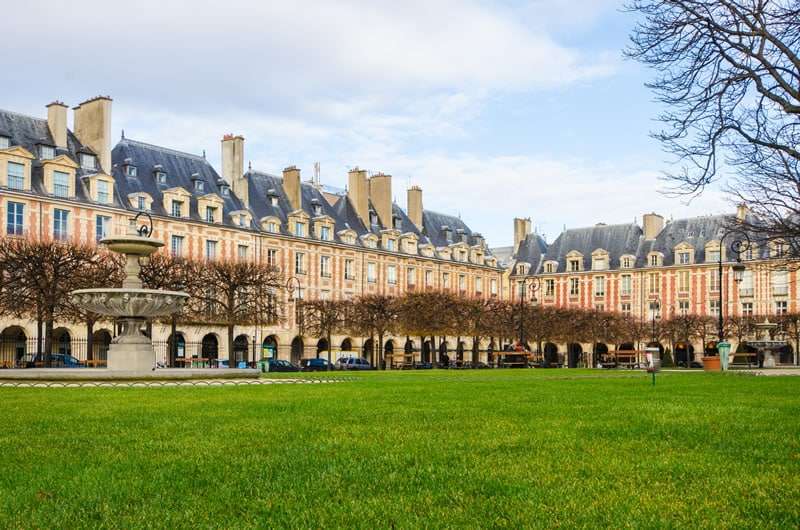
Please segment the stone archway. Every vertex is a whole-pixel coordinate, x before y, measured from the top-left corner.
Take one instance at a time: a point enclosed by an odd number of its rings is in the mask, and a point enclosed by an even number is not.
[[[317,341],[316,350],[316,356],[317,358],[330,356],[328,342],[326,338],[321,338]]]
[[[344,339],[343,340],[340,347],[341,351],[352,351],[352,342],[350,338],[349,337]]]
[[[19,326],[11,326],[4,329],[0,335],[0,367],[11,368],[24,366],[27,355],[27,337],[23,328]]]
[[[545,365],[558,364],[558,349],[557,345],[551,342],[548,342],[544,344],[543,358]]]
[[[269,358],[278,359],[278,341],[276,335],[272,334],[265,338],[262,343],[262,358]]]
[[[569,368],[577,368],[581,364],[583,355],[583,349],[580,343],[569,343],[568,346],[568,362],[567,364]]]
[[[216,334],[212,333],[208,333],[202,338],[201,345],[201,358],[209,361],[219,359],[219,340]]]
[[[174,367],[177,363],[176,359],[186,359],[186,341],[183,333],[177,332],[175,336],[171,335],[169,336],[167,341],[169,365]]]
[[[675,362],[677,366],[684,367],[690,367],[692,362],[694,361],[694,348],[692,344],[684,342],[680,342],[675,344]]]
[[[290,361],[295,364],[299,363],[303,356],[304,350],[304,344],[302,338],[297,335],[292,341],[291,346],[290,357]]]
[[[108,352],[112,339],[111,331],[105,329],[101,329],[94,332],[92,336],[92,351],[88,352],[89,358],[100,362],[100,365],[104,365],[108,358]]]
[[[238,336],[234,339],[233,346],[233,355],[231,356],[232,362],[229,362],[229,366],[233,368],[240,367],[240,363],[247,363],[249,360],[249,337],[243,334]]]

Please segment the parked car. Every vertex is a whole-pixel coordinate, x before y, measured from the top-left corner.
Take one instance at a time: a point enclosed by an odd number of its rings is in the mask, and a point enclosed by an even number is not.
[[[53,368],[82,368],[86,367],[85,362],[79,360],[75,357],[69,354],[63,353],[54,353],[50,355],[50,366]],[[25,363],[27,367],[36,367],[43,366],[45,362],[45,355],[33,356],[33,358]]]
[[[300,363],[301,370],[305,372],[322,371],[329,371],[337,369],[333,364],[322,358],[309,358],[307,359],[302,359]]]
[[[373,368],[366,359],[360,358],[345,357],[338,359],[337,364],[338,368],[342,370],[369,370]]]
[[[264,363],[259,363],[262,368],[262,371],[277,372],[297,372],[301,369],[296,365],[286,360],[283,360],[270,358]]]

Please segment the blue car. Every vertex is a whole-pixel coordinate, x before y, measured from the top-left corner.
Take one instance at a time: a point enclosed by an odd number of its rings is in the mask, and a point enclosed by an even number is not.
[[[334,365],[325,359],[319,358],[311,358],[307,359],[302,359],[300,364],[301,366],[301,370],[305,372],[322,371],[331,371],[336,369]]]

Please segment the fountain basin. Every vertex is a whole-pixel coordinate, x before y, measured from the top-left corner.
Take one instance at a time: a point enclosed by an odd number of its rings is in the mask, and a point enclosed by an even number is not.
[[[173,314],[179,312],[190,296],[184,292],[168,291],[147,289],[109,288],[75,290],[71,293],[72,299],[75,304],[99,314],[120,318],[126,317],[143,318],[149,318]]]
[[[104,245],[111,251],[122,254],[136,256],[149,256],[165,244],[160,241],[137,235],[125,235],[123,236],[112,236],[104,238],[101,242]]]

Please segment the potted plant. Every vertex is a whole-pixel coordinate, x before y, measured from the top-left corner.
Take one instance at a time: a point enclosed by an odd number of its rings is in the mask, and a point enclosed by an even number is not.
[[[721,371],[721,364],[717,349],[717,344],[713,341],[706,344],[705,350],[705,354],[702,359],[704,371],[713,372],[717,372]]]

